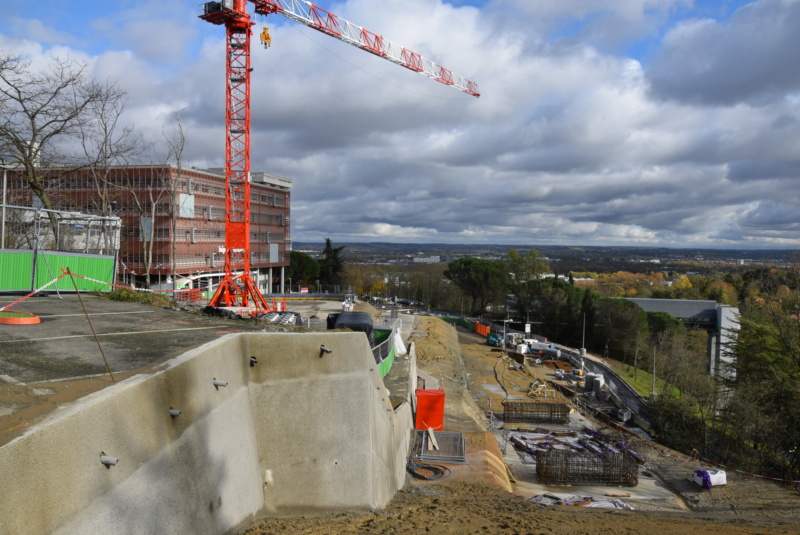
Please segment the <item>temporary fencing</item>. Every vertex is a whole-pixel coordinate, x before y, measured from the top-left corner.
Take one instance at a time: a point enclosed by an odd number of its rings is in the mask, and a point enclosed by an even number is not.
[[[6,205],[4,209],[5,217],[0,254],[0,291],[30,291],[47,284],[55,284],[54,290],[73,291],[73,287],[69,281],[52,281],[64,266],[68,266],[73,270],[101,279],[112,281],[116,272],[116,255],[119,246],[121,220],[115,217],[102,217],[77,213]],[[80,289],[88,291],[97,289],[96,285],[82,283]]]

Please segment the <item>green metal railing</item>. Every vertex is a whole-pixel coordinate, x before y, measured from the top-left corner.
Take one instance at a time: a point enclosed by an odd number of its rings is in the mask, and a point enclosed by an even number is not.
[[[396,355],[396,348],[394,342],[399,322],[396,320],[389,330],[388,328],[374,327],[374,332],[377,344],[372,349],[375,360],[378,365],[378,369],[382,377],[386,376],[390,370]]]

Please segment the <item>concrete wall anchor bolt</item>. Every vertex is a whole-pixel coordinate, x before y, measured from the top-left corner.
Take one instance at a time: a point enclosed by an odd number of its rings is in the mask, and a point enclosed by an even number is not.
[[[118,458],[113,458],[115,457],[108,456],[103,452],[101,452],[100,459],[101,463],[107,467],[108,469],[112,466],[116,466],[118,464],[119,460]]]

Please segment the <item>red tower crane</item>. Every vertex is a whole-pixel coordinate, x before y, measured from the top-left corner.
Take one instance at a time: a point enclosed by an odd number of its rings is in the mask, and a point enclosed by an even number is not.
[[[247,11],[247,0],[224,0],[202,4],[200,18],[226,28],[226,161],[225,165],[226,199],[225,275],[209,304],[215,307],[246,307],[261,311],[270,311],[269,306],[250,275],[250,79],[251,75],[250,48],[253,23]],[[372,32],[345,20],[304,0],[249,0],[254,6],[255,13],[260,15],[279,14],[340,40],[476,97],[481,96],[476,84],[431,61]]]

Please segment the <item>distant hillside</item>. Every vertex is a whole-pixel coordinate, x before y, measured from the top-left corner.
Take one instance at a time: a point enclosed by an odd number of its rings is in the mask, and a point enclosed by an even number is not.
[[[623,247],[526,245],[500,244],[496,245],[478,244],[404,244],[380,242],[358,243],[346,243],[336,242],[335,246],[344,246],[343,257],[350,262],[409,263],[415,258],[439,256],[442,262],[449,262],[460,257],[469,256],[488,258],[503,258],[509,249],[516,249],[521,252],[535,248],[551,261],[551,265],[561,273],[569,271],[607,271],[611,270],[644,271],[690,270],[709,271],[717,269],[730,270],[739,266],[745,269],[760,265],[781,266],[798,259],[798,250],[761,250],[646,247]],[[293,242],[293,249],[317,255],[324,247],[324,242]]]

